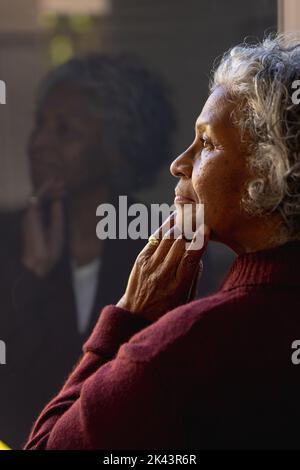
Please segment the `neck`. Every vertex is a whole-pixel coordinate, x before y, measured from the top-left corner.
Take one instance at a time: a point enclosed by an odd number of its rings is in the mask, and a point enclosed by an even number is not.
[[[96,208],[102,203],[110,201],[111,197],[109,190],[107,188],[99,187],[92,187],[78,194],[73,194],[67,203],[67,209],[69,225],[69,243],[71,256],[77,265],[83,265],[92,261],[97,257],[101,255],[103,242],[96,237]]]
[[[238,254],[255,252],[258,251],[276,247],[288,241],[288,239],[285,233],[282,219],[279,215],[275,214],[271,216],[249,217],[246,219],[244,224],[240,224],[237,232],[234,237],[223,238],[218,240],[227,245]]]

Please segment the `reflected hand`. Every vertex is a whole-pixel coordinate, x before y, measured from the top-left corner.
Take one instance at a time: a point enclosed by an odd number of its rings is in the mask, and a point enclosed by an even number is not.
[[[43,185],[36,195],[30,199],[29,207],[24,217],[22,226],[23,238],[23,250],[22,263],[30,270],[40,277],[45,277],[55,266],[61,257],[64,243],[64,223],[63,204],[61,198],[62,192],[62,188],[51,181]],[[43,223],[40,203],[51,194],[50,223],[49,228],[46,229]]]

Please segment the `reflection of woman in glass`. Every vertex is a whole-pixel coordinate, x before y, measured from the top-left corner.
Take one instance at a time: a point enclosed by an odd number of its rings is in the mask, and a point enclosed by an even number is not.
[[[176,189],[178,211],[188,201],[203,202],[205,206],[206,240],[219,240],[233,248],[238,256],[217,294],[185,304],[203,250],[186,250],[184,239],[157,238],[148,243],[134,265],[125,293],[116,306],[106,306],[93,333],[84,346],[84,356],[58,396],[45,409],[35,424],[26,449],[144,449],[263,448],[300,447],[298,438],[300,375],[291,361],[291,344],[300,334],[300,195],[299,108],[291,102],[290,93],[292,82],[299,75],[300,45],[282,37],[253,46],[236,47],[225,55],[214,76],[211,93],[196,122],[195,139],[189,148],[171,164],[171,173],[179,179]]]
[[[134,59],[128,56],[110,56],[95,54],[82,58],[75,58],[51,72],[42,83],[39,91],[36,113],[36,122],[29,143],[29,160],[34,194],[29,201],[29,207],[15,215],[13,224],[6,215],[1,217],[0,277],[2,285],[0,300],[2,312],[0,323],[1,338],[5,338],[10,356],[6,370],[7,378],[0,392],[0,402],[12,404],[1,413],[0,426],[0,437],[15,448],[23,442],[36,415],[61,386],[69,370],[80,355],[82,342],[88,337],[99,315],[99,309],[107,304],[117,302],[122,293],[135,258],[144,244],[144,240],[99,240],[96,235],[96,208],[102,203],[112,203],[117,209],[118,195],[128,195],[128,205],[134,202],[133,192],[152,184],[159,170],[169,160],[174,122],[173,112],[163,83]],[[21,398],[18,392],[26,381],[27,386]]]

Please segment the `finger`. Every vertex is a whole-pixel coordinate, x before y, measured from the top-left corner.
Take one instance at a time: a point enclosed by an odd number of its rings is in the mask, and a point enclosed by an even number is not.
[[[60,181],[51,178],[44,183],[43,183],[41,187],[37,190],[35,194],[30,197],[28,201],[30,207],[43,205],[44,202],[51,199],[60,199],[65,196],[65,186],[64,182]]]
[[[50,227],[49,230],[49,246],[52,256],[57,259],[61,254],[63,248],[64,238],[64,217],[63,204],[61,200],[55,200],[51,205]]]
[[[171,213],[171,214],[153,234],[154,237],[160,240],[170,231],[170,229],[175,225],[176,217],[176,211],[175,211]]]
[[[152,236],[153,237],[159,241],[159,243],[153,244],[149,241],[150,237],[149,236],[148,243],[147,243],[141,252],[139,256],[147,258],[151,257],[155,252],[160,244],[163,237],[170,229],[170,227],[174,226],[176,211],[174,211],[163,223],[152,235]]]
[[[51,181],[49,180],[41,186],[35,194],[33,194],[29,197],[27,202],[28,206],[28,210],[32,212],[33,213],[37,212],[38,209],[40,209],[40,206],[43,202],[46,196],[49,192],[51,185]]]
[[[42,202],[45,198],[46,199],[53,185],[53,180],[52,178],[43,183],[42,186],[35,192],[37,193],[33,196],[35,197],[40,201]]]
[[[36,241],[43,238],[44,234],[41,211],[38,204],[30,204],[24,216],[23,221],[23,229],[26,237],[34,238]]]
[[[175,242],[176,242],[179,237],[181,241],[184,245],[184,240],[182,240],[182,236],[180,231],[176,225],[174,225],[171,229],[166,232],[156,249],[152,257],[153,261],[157,261],[157,264],[161,264],[165,259],[168,255],[170,250]]]
[[[42,234],[44,230],[42,219],[42,215],[41,206],[47,195],[48,195],[53,183],[53,179],[49,179],[38,189],[36,193],[29,198],[28,203],[28,208],[25,216],[29,225],[30,224],[33,230],[38,231]]]
[[[169,263],[178,264],[180,263],[182,258],[185,253],[187,248],[190,244],[185,238],[180,228],[176,224],[171,231],[169,231],[175,234],[174,236],[175,240],[170,247],[168,253],[166,254],[165,252],[166,258],[166,262]]]
[[[51,191],[49,191],[49,195],[51,198],[51,199],[55,200],[59,199],[60,200],[64,198],[66,194],[66,190],[65,183],[61,181],[54,181],[54,182],[51,188]]]
[[[184,277],[187,281],[193,279],[194,274],[199,265],[202,256],[207,246],[210,232],[208,227],[202,225],[198,230],[194,236],[192,241],[185,251],[178,266],[177,273],[177,277],[184,279]]]
[[[172,243],[169,248],[168,253],[165,253],[165,262],[171,266],[172,265],[177,266],[180,262],[185,252],[186,248],[186,240],[184,239],[180,229],[179,230],[177,226],[173,229],[175,233],[175,239]]]

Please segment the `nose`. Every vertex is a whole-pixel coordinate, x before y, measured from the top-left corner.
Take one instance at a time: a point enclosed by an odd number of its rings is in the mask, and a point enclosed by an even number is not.
[[[193,160],[191,155],[190,148],[187,149],[187,150],[180,155],[171,163],[170,170],[171,174],[175,177],[180,178],[184,178],[188,179],[191,178],[193,169]]]
[[[36,151],[49,150],[49,149],[53,150],[56,146],[57,140],[54,129],[47,127],[48,128],[45,127],[41,128],[35,128],[31,134],[29,142],[29,149],[32,150]]]

